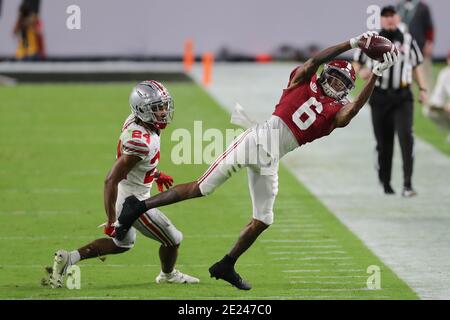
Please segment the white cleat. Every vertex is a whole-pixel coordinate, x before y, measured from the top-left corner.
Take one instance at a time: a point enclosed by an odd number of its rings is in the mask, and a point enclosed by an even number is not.
[[[58,250],[55,254],[53,266],[52,268],[52,272],[49,279],[50,286],[53,288],[59,288],[63,287],[63,284],[64,276],[68,268],[69,266],[70,268],[69,254],[67,251],[63,250]]]
[[[180,272],[180,271],[174,269],[171,274],[166,274],[161,271],[159,275],[156,278],[156,283],[160,284],[163,283],[178,283],[195,284],[200,282],[200,280],[199,279]]]
[[[406,198],[411,198],[417,196],[417,192],[414,190],[410,188],[404,188],[402,192],[402,196]]]

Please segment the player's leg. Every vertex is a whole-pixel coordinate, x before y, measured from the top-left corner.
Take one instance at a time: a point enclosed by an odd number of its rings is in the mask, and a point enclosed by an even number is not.
[[[383,187],[386,194],[393,194],[395,193],[390,184],[392,168],[392,164],[394,141],[395,128],[391,102],[388,102],[383,99],[373,104],[371,108],[372,114],[372,120],[375,138],[376,138],[376,168],[378,172],[378,178]]]
[[[193,198],[209,195],[218,187],[231,177],[231,175],[247,165],[249,152],[249,145],[254,144],[254,131],[249,129],[233,141],[226,151],[214,161],[214,162],[198,180],[185,184],[178,185],[168,190],[143,201],[138,200],[135,196],[128,197],[125,201],[118,220],[118,226],[116,226],[116,238],[121,239],[128,229],[139,217],[144,212],[150,209],[172,204],[178,202]]]
[[[222,279],[243,290],[248,290],[252,287],[244,280],[240,276],[235,270],[234,267],[237,261],[242,254],[247,251],[264,230],[266,230],[273,222],[273,208],[278,189],[278,175],[276,171],[269,174],[261,174],[261,168],[257,166],[250,166],[248,169],[248,181],[253,207],[253,218],[240,233],[238,240],[226,256],[220,261],[216,263],[209,269],[211,276],[217,279]],[[258,154],[263,155],[264,151],[258,148]]]
[[[413,108],[413,99],[412,94],[408,92],[402,102],[397,106],[395,116],[395,124],[399,140],[402,155],[403,165],[404,188],[402,194],[404,197],[411,197],[417,194],[413,189],[412,184],[412,179],[414,159],[414,138],[412,129],[413,127],[413,117],[414,113]]]
[[[114,239],[108,238],[99,238],[84,246],[76,250],[68,251],[61,249],[55,253],[53,265],[49,279],[49,283],[53,289],[62,287],[65,274],[66,274],[69,267],[78,263],[79,261],[92,258],[101,257],[111,254],[117,254],[122,253],[128,250],[133,246],[127,242],[123,247],[116,243]],[[129,234],[127,241],[132,238],[136,238],[134,228]]]
[[[157,283],[198,283],[199,279],[182,273],[174,268],[177,260],[179,247],[183,238],[182,234],[162,212],[155,208],[148,211],[140,216],[133,226],[145,236],[161,243],[159,250],[159,255],[161,263],[161,271],[156,280]]]

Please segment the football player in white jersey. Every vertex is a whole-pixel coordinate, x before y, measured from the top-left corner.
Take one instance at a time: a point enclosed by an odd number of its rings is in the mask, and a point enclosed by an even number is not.
[[[136,228],[145,236],[160,242],[159,255],[161,263],[161,272],[156,278],[156,283],[198,283],[199,279],[182,273],[174,268],[178,253],[178,248],[182,240],[182,234],[162,212],[157,209],[146,210],[133,225],[124,238],[120,241],[114,238],[114,228],[113,224],[121,211],[124,200],[131,195],[143,200],[149,197],[152,184],[155,180],[160,192],[172,185],[173,179],[156,169],[160,155],[160,131],[166,127],[172,120],[174,110],[172,98],[166,88],[159,82],[150,80],[140,83],[133,88],[129,99],[132,113],[126,120],[123,126],[117,150],[117,159],[105,180],[104,191],[104,204],[107,217],[107,222],[103,224],[104,233],[111,238],[100,238],[74,251],[58,250],[55,254],[52,271],[48,282],[53,288],[62,287],[64,277],[69,267],[82,260],[113,254],[123,253],[133,247],[136,237]]]

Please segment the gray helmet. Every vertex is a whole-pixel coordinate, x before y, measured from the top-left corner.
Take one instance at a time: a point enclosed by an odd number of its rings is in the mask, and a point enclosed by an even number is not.
[[[144,122],[153,124],[159,129],[164,129],[173,119],[174,106],[172,98],[166,88],[160,83],[153,80],[149,80],[140,83],[133,88],[129,98],[129,102],[133,113],[136,117]],[[164,117],[158,120],[156,113],[161,110],[162,106],[166,112]]]

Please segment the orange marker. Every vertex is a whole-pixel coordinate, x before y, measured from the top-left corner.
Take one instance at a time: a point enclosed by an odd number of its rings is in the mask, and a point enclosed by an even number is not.
[[[209,86],[211,84],[212,80],[212,69],[214,61],[214,55],[211,53],[205,53],[202,58],[203,68],[203,83],[205,86]]]
[[[189,39],[185,42],[183,59],[184,67],[185,71],[188,72],[192,69],[192,65],[194,64],[193,42],[191,39]]]

